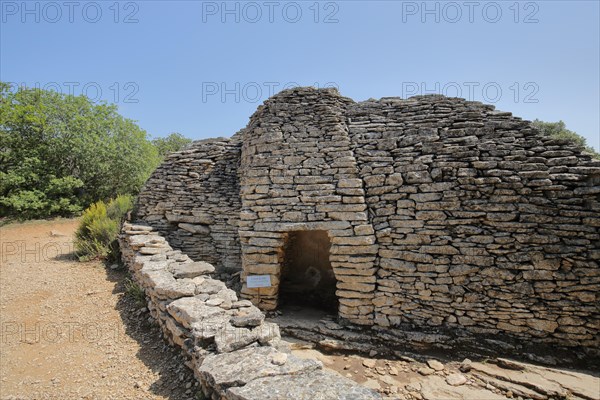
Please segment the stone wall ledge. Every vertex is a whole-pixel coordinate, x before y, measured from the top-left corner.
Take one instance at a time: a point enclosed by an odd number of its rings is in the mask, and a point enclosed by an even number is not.
[[[380,395],[354,382],[335,373],[324,371],[320,361],[300,359],[292,355],[280,336],[279,328],[275,323],[265,322],[264,314],[249,301],[238,299],[236,293],[219,280],[212,279],[208,274],[214,272],[214,267],[207,262],[195,262],[180,251],[176,250],[150,226],[125,222],[122,227],[119,242],[123,262],[129,269],[134,279],[144,290],[151,315],[160,326],[165,337],[170,344],[180,346],[189,361],[185,364],[193,370],[206,397],[216,400],[310,399],[335,400],[381,399]]]
[[[278,324],[282,333],[286,336],[314,343],[316,348],[324,352],[342,352],[346,354],[360,354],[365,356],[376,351],[378,357],[386,359],[414,360],[425,362],[432,357],[441,357],[449,361],[459,362],[464,359],[486,359],[503,357],[555,367],[590,369],[596,371],[600,370],[600,350],[596,347],[572,347],[549,344],[544,341],[525,337],[521,338],[498,331],[493,333],[482,330],[478,332],[441,327],[417,327],[406,324],[387,328],[379,326],[366,327],[355,325],[342,325],[328,320],[312,321],[297,321],[289,316],[269,318],[270,321]]]

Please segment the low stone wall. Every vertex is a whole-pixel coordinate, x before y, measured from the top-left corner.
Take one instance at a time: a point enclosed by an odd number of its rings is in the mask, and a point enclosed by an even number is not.
[[[123,262],[130,270],[135,281],[144,289],[148,302],[150,313],[160,326],[166,338],[171,344],[180,346],[188,358],[188,367],[192,368],[206,396],[215,400],[286,399],[381,399],[378,394],[334,373],[323,371],[320,361],[301,359],[291,355],[280,338],[279,327],[275,324],[264,321],[265,315],[248,300],[238,300],[236,293],[219,280],[212,279],[209,274],[215,271],[214,266],[204,261],[195,262],[179,250],[174,250],[167,241],[149,226],[124,222],[119,239]]]

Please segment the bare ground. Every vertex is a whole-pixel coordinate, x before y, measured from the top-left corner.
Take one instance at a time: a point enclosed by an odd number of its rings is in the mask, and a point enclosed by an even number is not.
[[[72,254],[72,237],[77,225],[77,220],[58,220],[13,224],[0,228],[0,320],[1,324],[0,361],[0,399],[192,399],[195,393],[195,382],[190,371],[185,367],[179,352],[165,344],[156,327],[147,321],[148,315],[132,296],[126,294],[123,282],[127,276],[125,271],[108,269],[98,261],[81,263]]]

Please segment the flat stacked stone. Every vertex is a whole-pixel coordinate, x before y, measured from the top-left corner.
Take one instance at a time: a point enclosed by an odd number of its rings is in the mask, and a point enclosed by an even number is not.
[[[136,210],[137,218],[143,220],[163,235],[174,248],[181,250],[193,259],[208,262],[216,266],[219,271],[238,271],[241,265],[239,237],[237,233],[240,209],[240,203],[238,169],[241,143],[234,137],[202,140],[194,142],[185,150],[170,154],[149,179],[139,195]]]
[[[377,325],[391,327],[407,324],[414,326],[438,326],[484,334],[503,333],[535,341],[593,348],[599,344],[600,315],[597,307],[600,278],[598,265],[600,201],[600,162],[593,160],[573,144],[543,136],[528,123],[507,113],[495,111],[493,106],[440,96],[420,96],[405,100],[390,98],[353,104],[348,109],[349,131],[361,177],[365,182],[366,200],[379,246],[377,292],[374,300]]]
[[[373,229],[366,212],[364,183],[359,174],[346,124],[345,107],[353,101],[341,97],[333,90],[317,91],[308,87],[283,92],[268,101],[252,116],[249,126],[242,133],[242,152],[240,176],[242,206],[240,228],[244,275],[269,274],[272,282],[280,282],[283,259],[283,248],[289,232],[308,230],[326,230],[331,241],[330,260],[337,282],[340,316],[358,324],[371,325],[374,317],[373,296],[375,292],[375,259],[378,248]],[[277,307],[278,285],[269,288],[251,289],[244,285],[241,295],[250,299],[262,309],[273,309]]]
[[[122,260],[130,270],[134,279],[143,289],[148,301],[148,308],[169,342],[182,348],[187,359],[186,364],[193,369],[205,395],[212,399],[239,398],[258,400],[264,399],[261,391],[266,390],[272,393],[289,392],[286,381],[321,380],[306,388],[296,387],[294,391],[297,398],[313,398],[314,391],[320,389],[331,394],[329,398],[351,398],[369,400],[382,399],[378,394],[331,372],[324,371],[320,361],[300,359],[292,355],[286,347],[280,345],[280,331],[276,324],[265,322],[264,314],[247,300],[238,300],[236,293],[226,287],[224,283],[208,276],[216,269],[210,264],[202,261],[194,262],[180,251],[172,249],[168,242],[148,225],[124,222],[119,238]],[[234,395],[234,391],[255,381],[260,381],[260,391],[253,387]]]
[[[193,259],[231,270],[243,268],[242,281],[249,275],[270,275],[273,287],[257,290],[243,286],[241,295],[262,309],[276,309],[285,245],[290,231],[325,230],[331,242],[330,261],[336,278],[340,317],[356,323],[391,328],[403,326],[438,327],[480,334],[502,333],[529,341],[591,349],[600,347],[600,163],[574,144],[542,135],[528,122],[484,104],[440,96],[417,96],[409,99],[387,98],[356,103],[329,89],[297,88],[283,91],[260,106],[245,129],[230,139],[221,138],[197,142],[187,150],[171,155],[153,175],[140,195],[138,216],[165,236],[172,247],[182,250]],[[157,241],[138,257],[152,257],[162,245]],[[184,286],[168,289],[186,292]],[[155,273],[151,279],[164,279]]]

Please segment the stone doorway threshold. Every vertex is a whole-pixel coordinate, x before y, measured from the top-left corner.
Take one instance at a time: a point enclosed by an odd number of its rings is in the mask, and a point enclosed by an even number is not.
[[[422,400],[482,400],[521,399],[546,400],[550,399],[589,400],[600,400],[600,375],[598,371],[575,370],[563,368],[550,368],[504,358],[486,357],[457,358],[453,352],[427,349],[411,352],[392,350],[393,346],[387,346],[367,328],[339,325],[334,316],[319,310],[289,306],[270,313],[268,319],[279,324],[282,331],[282,338],[293,354],[299,357],[320,360],[326,368],[372,389],[379,391],[385,399]]]

